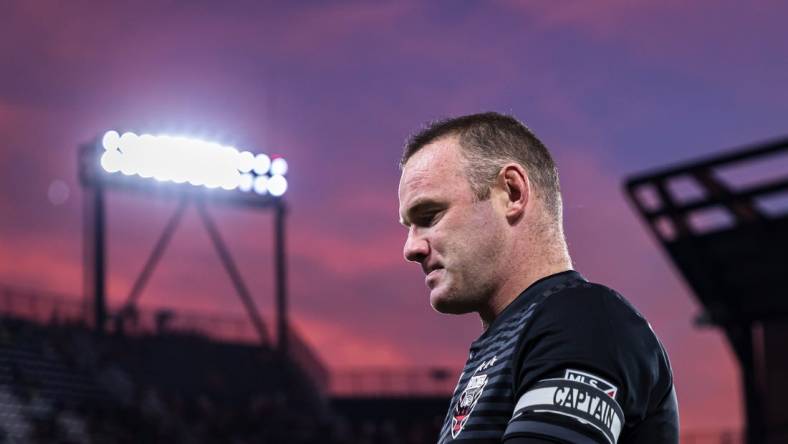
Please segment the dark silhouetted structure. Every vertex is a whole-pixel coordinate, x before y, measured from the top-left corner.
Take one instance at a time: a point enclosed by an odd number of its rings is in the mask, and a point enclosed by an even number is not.
[[[336,444],[427,444],[435,441],[448,401],[447,388],[454,383],[445,369],[381,369],[349,372],[333,384],[334,394],[328,393],[328,374],[316,357],[291,327],[290,352],[293,359],[282,366],[276,349],[260,345],[254,328],[245,318],[224,318],[214,315],[167,311],[168,326],[160,327],[161,310],[141,309],[134,314],[135,321],[119,329],[111,323],[105,335],[94,335],[80,298],[26,291],[0,284],[0,442],[122,443],[159,442],[194,444],[221,442],[301,444],[321,443]]]
[[[734,151],[728,154],[636,176],[626,182],[627,193],[645,222],[688,282],[704,309],[697,323],[722,328],[740,362],[746,407],[747,439],[748,444],[788,442],[788,410],[784,407],[788,389],[788,295],[784,281],[788,266],[788,139]]]

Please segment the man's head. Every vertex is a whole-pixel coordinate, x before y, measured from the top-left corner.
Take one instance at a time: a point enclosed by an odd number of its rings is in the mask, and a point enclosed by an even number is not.
[[[555,164],[548,150],[532,131],[514,117],[492,112],[464,116],[433,122],[407,140],[400,164],[401,170],[413,155],[434,141],[452,135],[458,137],[467,177],[475,194],[479,200],[487,199],[492,185],[501,168],[507,163],[512,162],[518,163],[526,170],[538,196],[543,202],[548,215],[559,222],[561,217],[561,201],[559,181]]]
[[[430,302],[436,310],[446,313],[462,313],[485,310],[489,300],[516,271],[517,264],[512,263],[525,245],[536,245],[525,238],[543,237],[554,228],[561,235],[561,201],[557,174],[552,158],[542,143],[522,124],[514,118],[494,113],[484,113],[435,122],[408,140],[401,162],[402,175],[399,188],[401,222],[410,229],[404,250],[406,260],[419,262],[427,275],[426,283],[430,290]]]

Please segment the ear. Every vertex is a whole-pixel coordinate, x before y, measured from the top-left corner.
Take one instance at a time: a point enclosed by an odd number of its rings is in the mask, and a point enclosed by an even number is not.
[[[520,219],[525,212],[528,202],[531,197],[531,191],[530,182],[527,173],[523,167],[516,163],[509,163],[502,168],[499,174],[499,180],[505,193],[506,200],[505,205],[505,215],[508,220],[513,223]]]

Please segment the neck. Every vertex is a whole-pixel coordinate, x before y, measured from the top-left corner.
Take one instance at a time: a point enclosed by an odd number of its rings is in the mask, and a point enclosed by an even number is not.
[[[503,310],[527,288],[540,279],[554,274],[573,269],[565,244],[562,242],[560,248],[546,249],[541,249],[525,257],[520,256],[517,260],[508,261],[508,268],[502,271],[503,278],[500,285],[484,307],[478,311],[485,331]]]

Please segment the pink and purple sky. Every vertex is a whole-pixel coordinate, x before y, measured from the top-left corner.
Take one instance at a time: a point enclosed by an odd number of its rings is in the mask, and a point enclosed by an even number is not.
[[[405,231],[397,224],[397,163],[404,138],[427,119],[490,110],[512,113],[532,127],[553,152],[563,181],[566,233],[576,268],[591,279],[618,289],[645,314],[671,354],[685,431],[739,427],[742,423],[737,366],[720,333],[691,326],[699,308],[686,285],[625,200],[620,186],[627,175],[785,134],[788,111],[788,4],[776,1],[752,2],[502,1],[480,2],[217,2],[200,0],[151,2],[9,1],[0,3],[0,263],[0,283],[76,295],[82,293],[82,196],[76,169],[76,146],[113,127],[187,133],[257,151],[282,154],[290,160],[289,248],[291,311],[295,323],[331,368],[444,365],[460,369],[469,343],[482,332],[476,316],[451,317],[431,311],[420,268],[401,259]],[[141,301],[145,305],[240,314],[243,310],[196,216],[189,212]],[[172,202],[152,202],[142,196],[113,193],[109,198],[110,300],[123,300],[173,208]],[[263,313],[272,312],[271,215],[236,209],[213,210]]]

